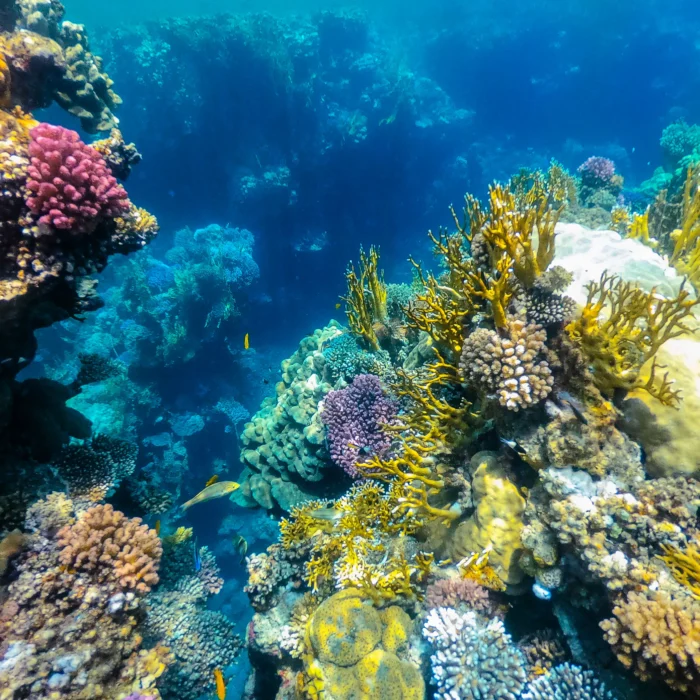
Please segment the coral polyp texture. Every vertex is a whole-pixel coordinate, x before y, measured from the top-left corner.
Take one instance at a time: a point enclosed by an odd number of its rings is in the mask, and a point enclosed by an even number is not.
[[[350,385],[344,389],[330,392],[324,399],[324,407],[321,413],[321,419],[327,428],[327,436],[331,459],[349,475],[356,478],[360,475],[355,466],[358,461],[365,461],[366,457],[385,454],[391,443],[391,427],[396,425],[396,404],[386,397],[379,378],[373,375],[366,374],[355,377]]]
[[[129,204],[124,188],[120,185],[97,150],[83,143],[76,132],[57,126],[41,123],[29,132],[30,139],[29,146],[30,164],[27,170],[27,206],[36,217],[40,225],[68,231],[74,235],[90,233],[104,217],[114,218],[128,212]]]

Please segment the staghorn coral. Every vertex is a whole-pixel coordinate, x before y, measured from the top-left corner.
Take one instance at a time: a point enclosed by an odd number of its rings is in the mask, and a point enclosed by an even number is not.
[[[79,571],[93,572],[99,581],[114,590],[134,590],[145,594],[159,581],[157,573],[162,551],[161,543],[155,531],[142,524],[139,518],[129,519],[108,504],[92,506],[72,525],[63,527],[56,535],[59,549],[59,560],[63,565]]]
[[[450,608],[435,608],[429,612],[423,628],[423,635],[430,643],[435,653],[431,657],[432,676],[437,688],[435,695],[436,700],[478,700],[485,697],[494,700],[517,700],[524,688],[526,679],[525,660],[504,629],[502,621],[495,619],[483,623],[473,610],[462,614]]]
[[[28,195],[26,203],[40,225],[68,231],[73,235],[89,234],[98,224],[102,218],[114,218],[126,212],[129,206],[125,190],[117,182],[100,154],[93,148],[84,144],[76,132],[60,127],[41,123],[30,131],[29,154],[32,159],[27,171],[28,177],[27,183]]]
[[[365,461],[365,457],[384,456],[391,444],[391,432],[387,429],[396,425],[396,404],[386,397],[379,378],[373,375],[366,374],[356,376],[348,387],[338,391],[332,391],[326,395],[320,416],[327,429],[327,437],[331,459],[350,476],[356,478],[360,475],[355,465],[359,461]]]
[[[308,489],[304,489],[304,481],[316,482],[322,479],[327,462],[324,427],[320,419],[319,404],[332,387],[322,380],[325,361],[322,352],[324,344],[339,333],[339,326],[334,322],[304,339],[295,353],[282,363],[282,378],[276,387],[276,396],[263,401],[261,408],[246,425],[240,436],[242,446],[241,459],[246,468],[238,479],[242,486],[232,498],[242,506],[259,506],[270,509],[278,505],[286,510],[309,498]]]
[[[539,678],[529,683],[526,690],[522,695],[523,700],[614,700],[615,696],[593,672],[572,664],[564,663],[555,667]]]
[[[544,356],[546,333],[538,324],[527,324],[519,319],[509,319],[502,333],[481,328],[471,333],[464,342],[460,362],[460,369],[466,381],[471,383],[478,389],[494,394],[501,405],[512,411],[517,411],[537,403],[548,396],[552,389],[553,381],[552,373]]]
[[[619,599],[613,609],[614,617],[600,622],[605,638],[612,647],[619,661],[642,680],[661,679],[672,688],[681,692],[697,694],[700,682],[700,650],[698,646],[700,635],[700,605],[687,595],[675,596],[662,591],[654,592],[647,589],[639,592],[631,591]]]
[[[64,564],[65,537],[85,530],[85,513],[74,524],[72,504],[60,494],[55,496],[37,504],[28,512],[27,525],[31,530],[25,551],[15,563],[17,576],[7,588],[0,614],[0,687],[6,698],[31,696],[33,700],[53,700],[58,694],[77,700],[99,697],[116,700],[138,690],[160,699],[155,683],[171,659],[167,649],[159,645],[149,650],[140,648],[142,640],[136,629],[143,596],[149,587],[135,585],[134,569],[125,563],[130,559],[130,545],[123,544],[123,555],[95,557],[91,565],[74,567]],[[145,553],[139,565],[142,571],[154,570],[158,562]],[[124,532],[138,532],[139,520],[130,521],[120,514]],[[115,563],[119,560],[123,566],[116,575]],[[56,527],[62,523],[66,524],[56,533]]]

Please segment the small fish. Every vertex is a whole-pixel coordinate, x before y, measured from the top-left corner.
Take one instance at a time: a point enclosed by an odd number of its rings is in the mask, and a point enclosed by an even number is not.
[[[524,448],[522,448],[516,440],[509,439],[499,436],[499,441],[504,445],[510,449],[518,456],[522,458],[526,457],[527,453]]]
[[[249,333],[246,333],[244,337],[244,349],[247,350],[248,350],[250,346],[249,339]]]
[[[190,500],[181,505],[183,512],[194,505],[225,496],[240,488],[240,484],[230,481],[221,481],[208,486]]]
[[[269,379],[265,379],[267,378],[263,379],[263,383],[267,385],[268,383],[269,385]]]
[[[218,700],[225,700],[226,696],[226,688],[224,679],[223,674],[220,668],[216,668],[214,671],[214,676],[216,687],[216,692]]]
[[[198,547],[197,542],[196,536],[193,540],[193,550],[194,566],[195,572],[199,572],[201,570],[202,564],[201,558]]]
[[[245,538],[239,534],[234,537],[232,541],[234,548],[241,557],[240,564],[243,565],[248,549],[248,544]]]
[[[155,527],[156,535],[159,536],[160,535],[161,527],[161,521],[159,518],[155,523]]]
[[[335,306],[336,311],[337,310],[341,308],[341,303],[337,303]]]
[[[206,482],[205,487],[211,486],[219,481],[219,477],[218,474],[215,474]]]
[[[315,519],[330,522],[336,522],[342,518],[344,514],[344,512],[335,508],[320,508],[308,513],[309,516]]]
[[[560,391],[556,393],[556,398],[559,403],[562,403],[569,407],[579,421],[585,425],[587,425],[588,421],[584,413],[584,408],[580,401],[576,400],[568,391]]]

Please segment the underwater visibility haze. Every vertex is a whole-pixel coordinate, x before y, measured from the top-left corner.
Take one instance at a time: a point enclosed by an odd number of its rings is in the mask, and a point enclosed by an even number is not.
[[[463,2],[220,0],[0,1],[0,700],[678,700],[700,696],[700,10],[687,0]]]

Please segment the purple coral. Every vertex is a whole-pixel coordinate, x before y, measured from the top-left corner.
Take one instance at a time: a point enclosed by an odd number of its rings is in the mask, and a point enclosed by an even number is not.
[[[616,172],[614,162],[608,158],[592,156],[579,166],[578,171],[584,185],[597,188],[611,186]]]
[[[384,427],[396,424],[396,404],[385,396],[379,378],[373,375],[364,374],[356,376],[351,385],[344,389],[330,392],[326,397],[321,418],[328,428],[327,435],[330,452],[333,461],[344,469],[350,476],[357,478],[359,474],[356,468],[357,463],[373,455],[383,455],[388,449],[392,439]]]

